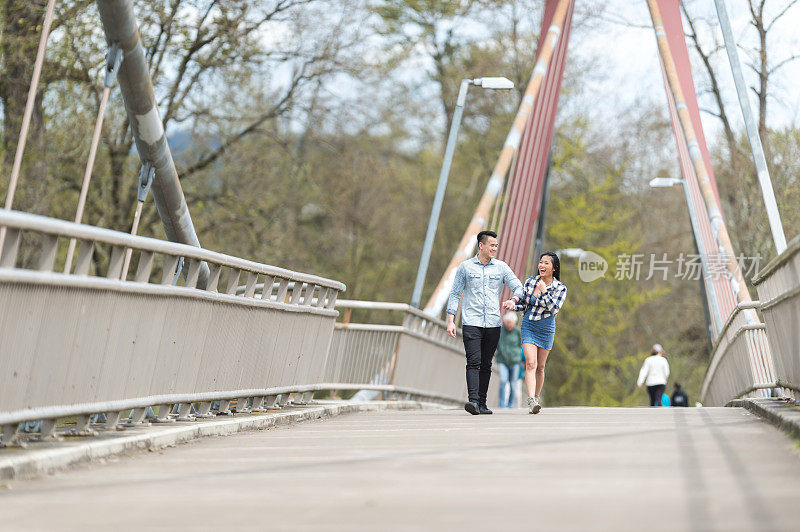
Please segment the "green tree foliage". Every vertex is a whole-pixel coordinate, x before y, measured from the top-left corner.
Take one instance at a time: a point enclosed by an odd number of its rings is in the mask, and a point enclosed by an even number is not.
[[[632,324],[630,317],[641,311],[642,307],[665,293],[664,287],[651,287],[632,274],[632,279],[615,279],[617,273],[627,273],[623,260],[641,249],[642,243],[634,211],[616,208],[627,200],[620,186],[622,168],[604,168],[587,152],[584,137],[563,138],[556,149],[552,173],[558,175],[549,207],[548,243],[557,248],[581,248],[598,254],[609,263],[605,276],[591,282],[581,281],[576,260],[562,256],[562,280],[568,287],[568,301],[559,316],[554,350],[547,367],[546,398],[553,404],[577,404],[607,406],[638,404],[634,384],[642,347],[621,341],[623,334]]]

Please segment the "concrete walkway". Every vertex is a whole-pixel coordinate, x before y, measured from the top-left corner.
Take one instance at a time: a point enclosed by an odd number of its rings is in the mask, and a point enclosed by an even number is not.
[[[796,442],[741,408],[635,409],[552,408],[535,417],[516,410],[474,417],[457,410],[366,412],[268,430],[214,438],[28,481],[11,481],[0,492],[0,530],[55,529],[309,530],[725,530],[797,530],[800,522],[800,452]]]

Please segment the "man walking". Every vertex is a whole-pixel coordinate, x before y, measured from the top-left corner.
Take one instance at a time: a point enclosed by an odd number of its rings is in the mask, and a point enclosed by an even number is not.
[[[501,329],[500,296],[504,282],[517,297],[522,298],[522,284],[507,264],[494,258],[499,245],[496,232],[490,231],[482,231],[477,235],[478,251],[476,256],[461,263],[456,271],[454,282],[447,305],[447,332],[451,337],[456,338],[455,316],[463,293],[462,308],[462,332],[466,355],[466,379],[468,395],[468,400],[464,409],[472,415],[493,413],[486,405],[493,356],[498,344]],[[514,300],[503,302],[503,310],[514,310]]]
[[[640,371],[637,386],[641,388],[642,384],[646,384],[650,402],[650,406],[660,406],[663,395],[669,375],[669,365],[667,361],[663,356],[664,350],[660,344],[654,344],[652,348],[651,355],[645,359]]]

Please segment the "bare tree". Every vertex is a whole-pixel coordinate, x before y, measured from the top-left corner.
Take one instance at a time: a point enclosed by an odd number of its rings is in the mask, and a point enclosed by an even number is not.
[[[243,2],[236,0],[135,0],[135,10],[164,127],[168,134],[178,132],[203,134],[209,142],[207,149],[190,151],[196,159],[181,157],[176,160],[180,177],[185,179],[214,164],[233,146],[291,109],[307,87],[342,68],[341,52],[353,43],[355,36],[342,27],[349,11],[360,3],[326,2],[319,0],[272,0],[261,2]],[[63,113],[85,112],[88,106],[96,113],[99,106],[105,43],[93,1],[60,2],[56,17],[59,30],[53,36],[48,55],[58,78],[48,80],[58,92],[71,91],[79,98]],[[122,230],[128,229],[136,201],[133,184],[137,160],[133,152],[133,139],[128,120],[117,101],[112,101],[104,127],[102,152],[95,173],[102,186],[101,194],[90,194],[86,215],[92,222]],[[152,219],[153,213],[146,211],[143,227]],[[78,180],[65,175],[73,188]]]
[[[738,147],[735,134],[732,127],[723,102],[719,79],[713,64],[713,57],[723,48],[718,42],[714,42],[714,46],[706,51],[698,35],[698,29],[695,20],[686,10],[686,3],[682,0],[680,5],[689,30],[687,35],[693,49],[699,58],[710,83],[710,87],[706,92],[711,94],[717,107],[716,111],[706,108],[701,110],[718,118],[722,125],[730,157],[735,157],[738,152]]]
[[[491,0],[464,0],[460,1],[440,0],[421,2],[406,0],[388,0],[374,9],[384,20],[383,34],[402,46],[404,53],[413,52],[417,46],[421,46],[432,61],[434,67],[429,77],[439,85],[441,109],[445,117],[445,132],[449,129],[455,107],[457,94],[460,80],[451,75],[455,55],[461,46],[466,44],[465,38],[456,31],[459,23],[464,21],[465,17],[482,4],[491,4]]]
[[[788,56],[773,62],[770,58],[768,43],[769,34],[776,25],[799,0],[791,0],[785,3],[773,17],[768,18],[766,12],[767,0],[748,0],[748,6],[751,17],[750,24],[756,31],[758,36],[758,45],[747,50],[751,60],[749,66],[758,76],[758,88],[752,88],[758,98],[759,110],[758,121],[758,127],[766,155],[770,161],[770,144],[767,132],[767,115],[769,94],[770,77],[788,64],[800,58],[798,54]]]

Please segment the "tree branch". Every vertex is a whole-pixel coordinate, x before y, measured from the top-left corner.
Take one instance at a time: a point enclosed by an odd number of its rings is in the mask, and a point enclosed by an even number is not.
[[[292,85],[280,101],[268,111],[260,115],[248,125],[231,137],[222,142],[219,147],[188,167],[178,172],[181,179],[191,175],[209,166],[222,156],[230,147],[258,129],[259,126],[268,120],[277,116],[284,110],[284,106],[290,101],[296,89],[304,78],[302,74],[294,78]]]
[[[784,66],[789,63],[797,59],[800,59],[800,54],[795,54],[781,61],[777,64],[767,71],[767,76],[771,75]]]
[[[796,4],[800,0],[791,0],[773,19],[766,27],[767,33],[777,21],[785,15],[788,10]]]

